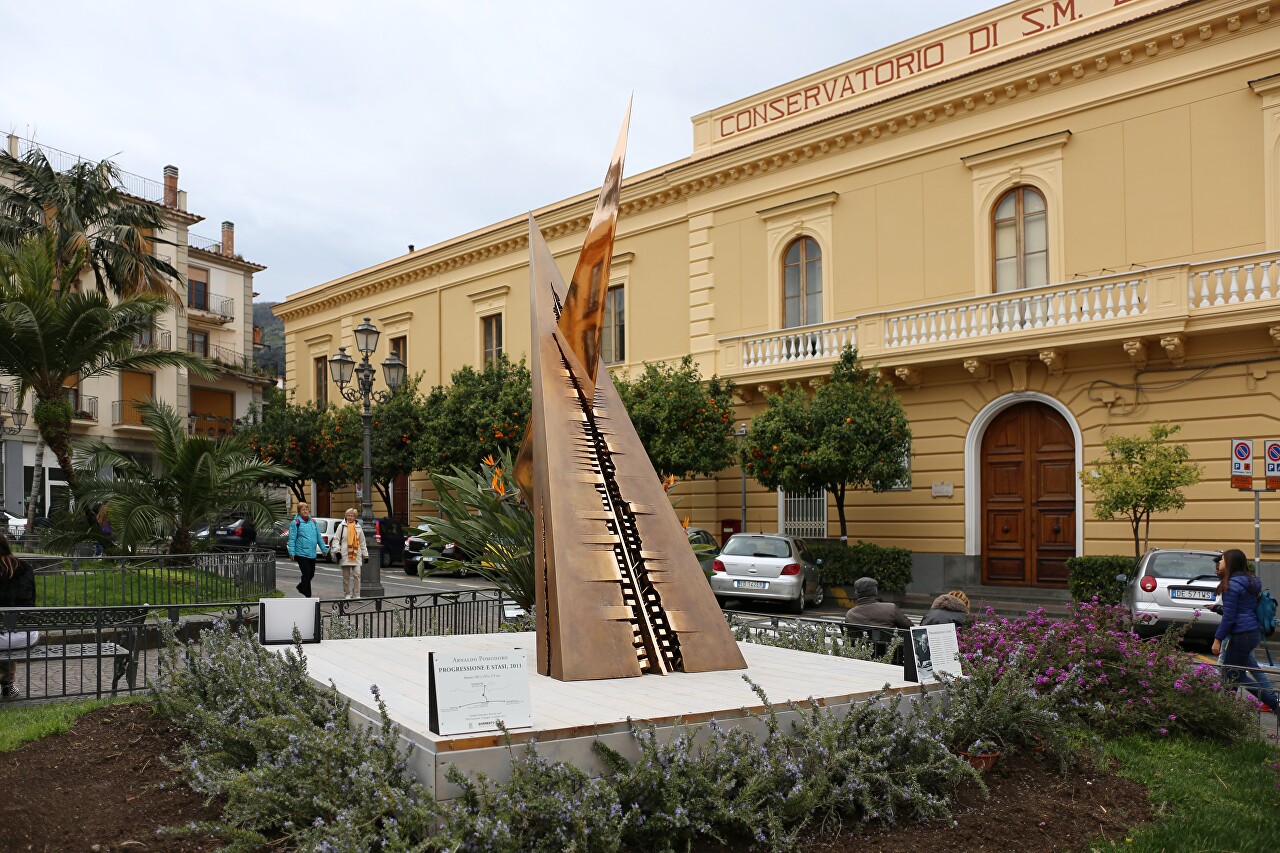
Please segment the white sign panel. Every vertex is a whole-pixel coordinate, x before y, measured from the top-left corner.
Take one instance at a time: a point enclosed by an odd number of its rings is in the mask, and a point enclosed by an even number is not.
[[[1266,489],[1280,489],[1280,440],[1269,439],[1264,441]]]
[[[1231,449],[1231,482],[1232,488],[1241,489],[1252,489],[1252,483],[1254,474],[1253,463],[1253,440],[1233,439]]]
[[[959,656],[956,626],[952,623],[939,625],[919,626],[909,630],[912,647],[908,652],[914,656],[916,671],[916,680],[920,683],[930,683],[939,681],[939,675],[943,674],[954,677],[962,677],[963,673]]]
[[[429,726],[436,734],[449,735],[497,731],[499,720],[508,729],[532,727],[532,719],[526,655],[521,649],[497,651],[455,653],[433,652],[429,657]]]

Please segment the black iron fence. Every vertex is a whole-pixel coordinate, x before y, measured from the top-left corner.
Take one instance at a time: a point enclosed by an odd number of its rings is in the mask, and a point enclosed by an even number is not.
[[[211,603],[255,600],[276,589],[274,551],[254,549],[236,549],[198,554],[109,557],[75,556],[69,557],[33,558],[38,605],[46,607],[92,607],[118,605],[203,605]]]
[[[12,699],[37,701],[88,696],[119,695],[145,691],[162,678],[159,663],[163,642],[163,623],[171,625],[178,643],[194,642],[204,630],[223,625],[240,626],[256,631],[259,609],[256,602],[221,602],[205,604],[198,613],[183,605],[121,605],[93,607],[0,608],[0,661],[16,665]],[[512,603],[497,590],[471,590],[460,592],[322,602],[322,629],[325,639],[450,635],[498,632]]]

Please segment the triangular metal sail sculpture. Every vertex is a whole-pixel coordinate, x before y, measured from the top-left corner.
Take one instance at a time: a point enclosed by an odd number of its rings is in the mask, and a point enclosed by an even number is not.
[[[564,681],[746,668],[746,664],[607,371],[599,366],[600,340],[618,210],[627,128],[625,120],[568,292],[536,222],[530,217],[533,412],[514,474],[534,514],[537,652],[538,672]]]

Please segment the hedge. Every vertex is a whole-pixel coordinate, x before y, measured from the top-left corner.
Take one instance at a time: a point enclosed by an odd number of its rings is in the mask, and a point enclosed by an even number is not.
[[[1111,605],[1120,604],[1126,582],[1133,577],[1136,562],[1132,556],[1112,555],[1070,557],[1064,562],[1068,573],[1068,587],[1073,601],[1089,601],[1096,596],[1100,602]],[[1116,581],[1117,575],[1123,575],[1126,581]]]
[[[912,562],[911,553],[908,549],[858,541],[854,544],[846,546],[838,543],[809,543],[813,558],[823,559],[820,574],[823,583],[829,585],[851,585],[860,577],[870,577],[876,579],[881,591],[895,592],[904,590],[912,579]]]

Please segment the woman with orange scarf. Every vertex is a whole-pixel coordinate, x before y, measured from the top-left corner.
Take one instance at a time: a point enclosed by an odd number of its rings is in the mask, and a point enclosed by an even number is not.
[[[331,554],[339,556],[343,579],[343,591],[345,600],[356,597],[359,591],[360,567],[368,556],[368,551],[365,534],[362,526],[357,520],[357,509],[350,508],[345,511],[345,519],[338,527],[330,541]]]

